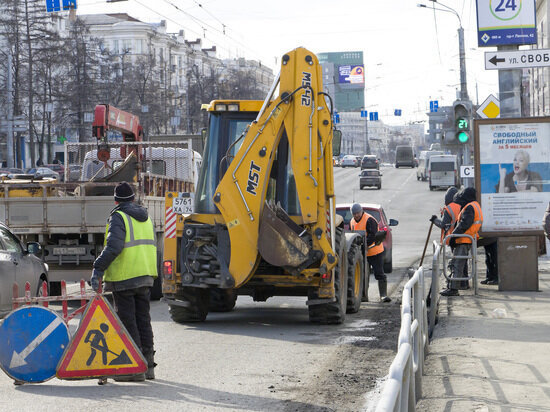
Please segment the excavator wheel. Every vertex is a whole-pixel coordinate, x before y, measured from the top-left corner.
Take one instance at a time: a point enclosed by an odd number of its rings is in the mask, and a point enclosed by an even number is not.
[[[360,308],[364,285],[364,260],[362,256],[362,251],[360,246],[356,244],[353,244],[348,253],[348,267],[347,274],[348,272],[347,303],[347,313],[357,313]]]
[[[336,250],[338,254],[338,262],[334,270],[335,301],[321,304],[308,306],[309,312],[309,321],[324,324],[340,324],[344,322],[345,318],[347,302],[347,260],[345,243],[345,239],[343,235],[343,229],[336,227],[336,236],[335,240],[336,246]],[[310,293],[310,299],[317,299],[316,293]]]
[[[237,294],[235,289],[223,289],[215,288],[210,290],[209,311],[214,312],[227,312],[232,311],[235,306],[237,298]]]
[[[177,294],[177,299],[190,304],[190,306],[186,307],[169,303],[169,310],[172,320],[178,323],[197,322],[202,322],[205,320],[208,313],[209,299],[209,291],[208,289],[184,287],[181,292]]]

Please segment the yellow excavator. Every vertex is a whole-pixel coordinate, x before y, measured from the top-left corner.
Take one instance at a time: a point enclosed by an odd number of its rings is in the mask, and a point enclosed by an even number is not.
[[[361,300],[367,298],[368,278],[366,274],[364,232],[344,233],[342,218],[335,213],[333,155],[339,155],[341,133],[333,128],[332,99],[323,91],[321,66],[313,53],[303,48],[297,48],[281,57],[281,70],[265,101],[216,100],[205,107],[209,114],[209,127],[198,184],[194,194],[171,192],[166,195],[166,215],[163,272],[163,294],[175,322],[204,322],[209,311],[231,311],[238,295],[251,295],[255,301],[263,301],[272,296],[306,296],[310,321],[322,323],[343,323],[346,312],[358,312]]]

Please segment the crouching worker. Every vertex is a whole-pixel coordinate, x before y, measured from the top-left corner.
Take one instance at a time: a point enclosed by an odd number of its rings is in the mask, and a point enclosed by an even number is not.
[[[382,243],[377,245],[375,239],[376,234],[378,231],[378,223],[376,219],[364,211],[361,205],[356,203],[351,206],[352,219],[350,221],[350,226],[351,230],[361,230],[366,232],[366,242],[368,247],[367,252],[367,259],[368,265],[372,268],[375,278],[378,282],[379,292],[381,302],[391,302],[391,299],[387,295],[387,279],[383,269],[383,263],[384,247]]]
[[[456,202],[464,205],[458,217],[457,225],[452,233],[469,235],[477,240],[479,237],[478,233],[481,228],[483,222],[483,218],[480,204],[476,200],[476,192],[474,188],[465,188],[456,195]],[[472,239],[465,237],[459,237],[455,238],[451,238],[451,245],[455,245],[453,252],[453,257],[450,262],[451,272],[451,278],[458,278],[463,277],[464,272],[464,268],[467,264],[467,259],[458,257],[468,255],[472,245]],[[451,280],[449,287],[440,293],[444,296],[458,296],[458,281]],[[471,252],[476,254],[476,251]]]
[[[93,264],[93,270],[91,281],[92,288],[97,292],[100,282],[105,281],[105,290],[112,291],[116,312],[130,335],[143,354],[148,364],[147,373],[128,377],[122,376],[113,378],[118,381],[142,381],[146,379],[154,379],[154,355],[153,334],[150,313],[150,291],[157,273],[157,254],[153,224],[146,209],[134,203],[134,193],[132,188],[128,183],[124,182],[116,186],[114,198],[116,207],[111,211],[107,224],[104,248]]]

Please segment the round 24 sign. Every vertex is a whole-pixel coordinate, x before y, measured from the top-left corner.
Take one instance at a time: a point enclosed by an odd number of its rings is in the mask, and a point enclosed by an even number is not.
[[[478,38],[478,46],[485,47],[503,45],[512,45],[537,44],[537,38],[535,16],[535,0],[477,0]]]

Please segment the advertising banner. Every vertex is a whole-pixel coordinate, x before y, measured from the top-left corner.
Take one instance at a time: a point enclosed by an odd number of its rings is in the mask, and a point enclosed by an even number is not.
[[[535,4],[535,0],[477,0],[478,43],[479,47],[507,45],[537,44]]]
[[[491,119],[476,121],[476,147],[478,163],[476,174],[477,185],[479,189],[483,216],[482,232],[529,232],[542,230],[542,219],[550,199],[550,118],[527,118],[525,119]]]
[[[363,65],[342,65],[338,67],[339,84],[358,84],[363,85],[365,81],[364,78],[364,69]]]

